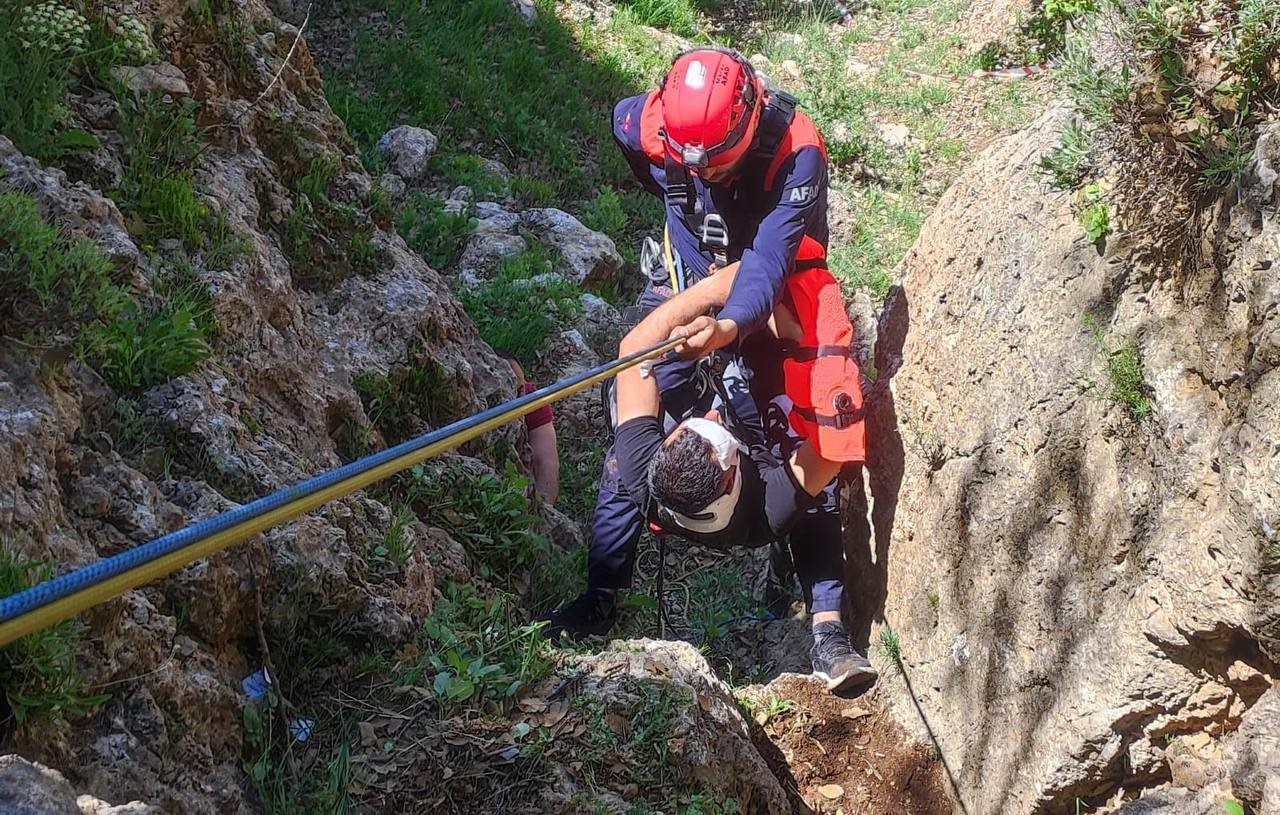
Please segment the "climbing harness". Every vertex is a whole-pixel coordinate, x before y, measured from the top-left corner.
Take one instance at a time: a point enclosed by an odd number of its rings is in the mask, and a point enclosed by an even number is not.
[[[0,599],[0,648],[31,634],[242,541],[258,533],[298,517],[330,501],[343,497],[452,449],[538,409],[593,386],[633,366],[671,351],[683,341],[670,339],[458,421],[378,453],[369,456],[100,561]]]

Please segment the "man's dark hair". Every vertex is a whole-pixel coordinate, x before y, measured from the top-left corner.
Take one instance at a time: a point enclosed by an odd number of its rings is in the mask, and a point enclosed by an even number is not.
[[[678,428],[674,437],[659,447],[648,468],[648,480],[651,494],[658,503],[670,510],[688,516],[694,515],[706,508],[720,493],[724,476],[723,471],[715,459],[713,445],[697,433],[684,427]]]

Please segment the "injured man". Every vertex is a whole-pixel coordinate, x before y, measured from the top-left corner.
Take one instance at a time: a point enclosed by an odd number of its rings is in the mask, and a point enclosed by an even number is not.
[[[840,617],[843,603],[843,548],[833,483],[844,464],[866,460],[860,374],[848,351],[852,333],[837,283],[825,267],[824,253],[816,242],[806,241],[768,328],[747,339],[743,351],[751,371],[751,394],[770,428],[741,427],[727,397],[720,409],[686,419],[664,433],[658,385],[648,368],[631,368],[617,375],[615,448],[622,485],[651,522],[670,534],[713,548],[755,547],[790,538],[792,556],[814,618],[813,670],[834,691],[874,681],[877,672],[851,643]],[[715,320],[707,314],[725,303],[733,284],[737,263],[705,279],[659,306],[623,339],[619,352],[623,356],[673,336],[687,339],[681,353],[696,357]]]

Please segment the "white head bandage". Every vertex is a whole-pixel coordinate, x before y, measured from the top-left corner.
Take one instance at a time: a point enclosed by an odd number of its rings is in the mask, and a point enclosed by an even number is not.
[[[737,462],[737,453],[745,447],[722,425],[704,418],[693,418],[684,422],[682,426],[696,433],[710,443],[715,453],[716,460],[722,471],[726,471]]]
[[[729,525],[740,496],[742,485],[742,467],[736,467],[732,482],[726,493],[713,501],[707,507],[691,516],[686,516],[669,509],[667,511],[680,526],[693,532],[710,533],[721,531]],[[696,433],[711,444],[715,458],[722,471],[727,471],[739,463],[740,451],[746,448],[728,430],[718,423],[703,418],[696,418],[685,421],[682,426]]]

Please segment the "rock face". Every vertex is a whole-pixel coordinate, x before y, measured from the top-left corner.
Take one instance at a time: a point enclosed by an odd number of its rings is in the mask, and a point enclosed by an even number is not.
[[[140,802],[114,806],[88,795],[76,796],[71,786],[61,774],[51,768],[12,755],[0,756],[0,811],[8,815],[160,815],[159,810]]]
[[[153,85],[161,80],[189,89],[211,140],[195,166],[195,193],[245,245],[230,262],[214,266],[197,251],[164,245],[141,252],[115,203],[89,184],[23,156],[0,136],[0,186],[32,195],[45,218],[71,235],[95,242],[140,299],[154,292],[163,252],[179,252],[211,299],[218,326],[213,359],[185,375],[140,393],[117,394],[84,364],[52,362],[19,343],[0,342],[0,529],[24,532],[2,543],[26,559],[57,564],[62,571],[82,566],[343,463],[345,432],[373,433],[351,380],[360,373],[383,374],[411,354],[434,365],[450,389],[450,410],[470,414],[514,395],[511,368],[485,345],[442,279],[395,234],[379,228],[361,209],[372,182],[343,151],[344,127],[326,106],[318,74],[302,41],[267,105],[249,105],[261,90],[228,88],[221,56],[187,44],[173,3],[148,6],[148,28],[166,32],[160,45],[173,62],[127,76]],[[467,555],[446,533],[414,521],[401,532],[412,553],[392,577],[380,576],[372,566],[373,548],[387,537],[395,514],[382,502],[357,494],[100,606],[88,614],[78,657],[89,688],[109,688],[111,697],[93,716],[21,728],[7,748],[62,769],[79,790],[110,800],[138,799],[174,813],[244,813],[261,808],[243,768],[242,678],[261,667],[258,628],[299,609],[332,608],[357,635],[401,640],[416,631],[445,579],[467,580]],[[323,288],[302,285],[312,265],[287,253],[279,227],[303,199],[288,182],[320,160],[338,168],[329,191],[367,231],[372,262]],[[276,72],[296,32],[273,17],[261,1],[235,6],[253,30],[278,32],[277,47],[250,44],[268,78]],[[400,174],[411,180],[435,146],[426,132],[403,128],[388,148]],[[107,165],[120,166],[119,139],[106,116],[76,123],[97,130]],[[90,110],[92,100],[72,98],[71,110]],[[490,437],[500,443],[514,438],[514,427]]]
[[[617,277],[622,268],[623,262],[612,239],[587,228],[574,216],[556,208],[535,208],[522,212],[520,218],[522,225],[534,233],[541,241],[560,251],[562,263],[556,269],[579,285],[587,286],[611,281]]]
[[[601,704],[606,721],[613,725],[610,715],[635,711],[642,700],[652,700],[655,693],[664,703],[654,707],[655,716],[670,716],[665,742],[670,750],[667,759],[672,774],[684,784],[698,786],[714,794],[720,800],[731,799],[738,802],[740,812],[760,815],[791,812],[787,797],[762,756],[752,744],[750,732],[730,692],[695,648],[685,643],[645,640],[614,643],[608,651],[582,659],[577,666],[582,673],[581,694]],[[570,779],[552,791],[551,799],[571,799],[579,789]]]
[[[1194,747],[1183,747],[1171,761],[1175,770],[1171,787],[1154,792],[1115,810],[1116,815],[1142,815],[1160,813],[1164,815],[1218,815],[1224,811],[1223,802],[1231,799],[1248,805],[1250,811],[1264,815],[1280,814],[1280,690],[1272,689],[1243,717],[1239,730],[1214,749],[1197,751]]]
[[[1221,212],[1216,227],[1217,265],[1181,279],[1140,276],[1119,239],[1101,251],[1084,236],[1067,194],[1046,191],[1035,170],[1040,156],[1055,145],[1066,113],[1058,110],[991,148],[946,194],[905,262],[902,289],[892,294],[880,323],[876,362],[881,375],[897,373],[892,394],[871,417],[870,526],[853,524],[849,566],[860,617],[882,619],[899,632],[906,674],[972,815],[1063,812],[1083,800],[1168,779],[1167,744],[1182,734],[1230,732],[1269,685],[1277,650],[1276,530],[1280,527],[1280,316],[1280,234],[1273,157],[1261,150],[1236,207]],[[1135,342],[1153,412],[1139,423],[1110,395],[1109,350],[1119,349],[1127,337]],[[902,701],[902,721],[919,721],[910,702]]]

